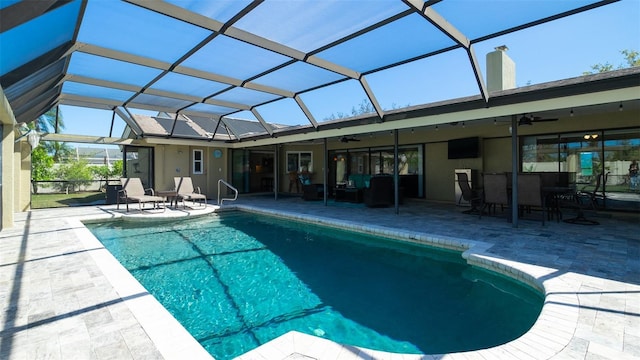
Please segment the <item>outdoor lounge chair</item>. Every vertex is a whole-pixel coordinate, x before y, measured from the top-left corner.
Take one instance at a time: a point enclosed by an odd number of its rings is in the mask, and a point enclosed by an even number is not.
[[[117,204],[117,209],[119,209],[120,200],[125,201],[127,212],[129,211],[129,202],[138,202],[140,211],[143,211],[143,203],[153,203],[154,209],[159,207],[159,204],[164,203],[164,198],[159,196],[155,196],[154,190],[150,188],[144,189],[140,178],[120,178],[122,189],[118,191]],[[163,206],[163,212],[167,207]],[[146,194],[150,192],[150,195]]]
[[[201,201],[202,206],[206,206],[207,199],[206,195],[202,194],[199,187],[194,188],[191,177],[174,177],[175,190],[176,190],[179,200],[182,200],[184,205],[185,200],[189,200],[193,202]]]

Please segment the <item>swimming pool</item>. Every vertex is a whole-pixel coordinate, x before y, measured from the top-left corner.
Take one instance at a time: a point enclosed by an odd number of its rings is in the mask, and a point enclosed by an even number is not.
[[[336,342],[392,352],[411,353],[442,353],[491,347],[514,339],[528,330],[539,314],[544,300],[539,293],[522,284],[492,273],[466,265],[460,254],[360,234],[241,212],[234,212],[173,223],[135,224],[126,221],[86,225],[148,291],[155,296],[216,359],[233,358],[292,330],[325,337]]]

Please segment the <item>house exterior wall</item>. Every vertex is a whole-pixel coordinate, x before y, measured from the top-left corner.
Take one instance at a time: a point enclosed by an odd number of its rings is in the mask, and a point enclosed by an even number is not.
[[[481,125],[470,121],[466,126],[441,124],[436,132],[434,126],[399,130],[399,145],[413,145],[424,146],[424,178],[425,200],[452,202],[454,198],[454,169],[469,168],[482,172],[500,172],[511,171],[511,137],[509,133],[510,122],[498,122],[494,125],[490,120]],[[195,182],[210,199],[217,199],[217,180],[222,179],[230,182],[229,154],[231,150],[214,146],[196,146],[192,145],[142,144],[155,147],[155,190],[170,190],[174,188],[173,180],[174,176],[191,176]],[[29,209],[30,195],[30,148],[26,142],[13,143],[13,125],[4,125],[3,158],[12,161],[3,161],[2,214],[3,225],[12,223],[13,211],[25,211]],[[640,110],[625,109],[601,114],[565,116],[556,121],[535,123],[529,126],[518,126],[518,135],[522,136],[636,127],[640,118]],[[313,162],[312,182],[321,184],[324,179],[324,145],[311,143],[307,144],[279,144],[279,192],[288,192],[288,176],[286,172],[286,155],[288,151],[311,151]],[[482,140],[482,158],[447,160],[447,140],[478,135]],[[328,141],[328,150],[373,148],[394,146],[392,132],[384,132],[357,135],[359,142],[342,143],[333,138]],[[204,157],[204,175],[192,175],[192,159],[193,149],[202,149]],[[217,158],[212,154],[217,149],[223,154]],[[260,150],[273,151],[273,145]]]
[[[8,114],[4,111],[0,111],[0,117],[4,117],[0,123],[2,127],[1,164],[2,170],[1,185],[0,189],[1,215],[0,229],[13,227],[14,201],[14,169],[14,137],[13,126],[6,123]],[[4,99],[4,94],[1,98]]]
[[[217,183],[219,179],[228,180],[228,169],[227,162],[229,150],[216,147],[204,146],[170,145],[154,145],[155,157],[155,185],[157,191],[170,190],[174,190],[174,177],[187,176],[192,178],[194,186],[200,187],[201,191],[210,199],[217,199]],[[192,174],[193,162],[193,150],[203,150],[203,174]],[[221,158],[216,158],[212,153],[217,149],[222,152]]]
[[[230,176],[228,163],[229,149],[214,147],[205,148],[205,159],[209,159],[205,162],[206,180],[206,193],[204,187],[202,191],[207,195],[209,199],[213,199],[217,200],[217,188],[218,180],[221,179],[230,183]],[[221,153],[219,158],[213,155],[216,150],[217,150]],[[223,186],[221,189],[222,194],[226,193]]]
[[[175,186],[174,183],[174,177],[185,176],[190,176],[190,161],[189,146],[179,145],[154,145],[154,156],[155,162],[154,166],[155,170],[155,190],[161,191],[166,190],[173,190]]]
[[[190,176],[192,179],[194,187],[195,188],[199,187],[201,192],[206,194],[207,196],[211,196],[206,190],[208,186],[207,177],[209,173],[210,169],[207,165],[208,153],[209,147],[203,146],[190,146],[188,153],[189,157],[188,166],[188,175],[182,175],[185,176]],[[194,174],[193,172],[194,150],[201,150],[203,158],[202,168],[202,174]]]
[[[14,168],[14,206],[15,210],[20,212],[30,210],[31,202],[31,146],[25,141],[20,141],[14,145],[16,149],[14,157],[16,165]]]

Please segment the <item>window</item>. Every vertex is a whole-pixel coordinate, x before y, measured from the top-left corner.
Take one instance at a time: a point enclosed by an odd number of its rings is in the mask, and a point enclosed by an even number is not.
[[[575,186],[577,190],[592,191],[596,188],[597,182],[600,174],[606,174],[606,183],[600,185],[605,195],[604,208],[626,210],[633,208],[633,200],[614,193],[628,193],[637,191],[635,181],[628,172],[632,162],[640,157],[640,128],[631,129],[599,130],[523,137],[521,145],[522,163],[522,171],[543,172],[569,172],[569,184]]]
[[[287,152],[287,172],[313,172],[312,165],[312,152]]]
[[[203,164],[204,166],[203,159],[203,150],[193,150],[193,167],[192,174],[203,174]]]

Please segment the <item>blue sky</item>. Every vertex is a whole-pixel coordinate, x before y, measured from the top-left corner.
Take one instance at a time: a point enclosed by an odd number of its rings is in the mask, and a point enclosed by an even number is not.
[[[590,71],[592,65],[609,63],[616,67],[624,62],[621,50],[640,50],[640,0],[623,0],[616,3],[474,45],[475,52],[484,76],[485,55],[497,46],[507,45],[509,49],[507,53],[516,63],[516,84],[521,86],[580,76],[584,71]],[[479,94],[466,55],[463,51],[457,50],[447,54],[443,54],[399,67],[381,74],[370,74],[367,79],[383,108],[387,109]],[[361,103],[365,97],[364,93],[355,81],[348,81],[329,88],[316,91],[301,96],[318,121],[338,113],[350,114],[353,107]],[[65,133],[74,134],[108,136],[112,114],[108,111],[61,106],[66,126]],[[257,109],[267,121],[288,124],[306,123],[304,116],[293,100],[289,100],[261,107]],[[113,131],[113,136],[121,136],[125,124],[117,115]],[[131,109],[135,113],[152,113]],[[458,69],[454,71],[441,71],[444,69]],[[254,118],[249,114],[247,118]]]

